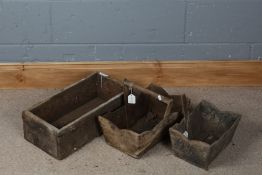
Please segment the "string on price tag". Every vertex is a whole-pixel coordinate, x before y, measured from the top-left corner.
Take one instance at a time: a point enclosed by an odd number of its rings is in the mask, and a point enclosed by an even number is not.
[[[100,77],[100,81],[101,85],[100,83],[101,87],[102,89],[103,83],[103,77],[108,77],[108,75],[101,72],[99,72]]]

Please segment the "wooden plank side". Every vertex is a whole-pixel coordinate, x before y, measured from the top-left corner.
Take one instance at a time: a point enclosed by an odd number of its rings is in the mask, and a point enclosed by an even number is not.
[[[4,89],[13,88],[60,88],[72,83],[86,76],[92,72],[99,71],[105,72],[114,78],[122,80],[122,79],[127,78],[131,81],[133,81],[140,85],[145,86],[151,83],[155,83],[165,87],[182,86],[262,86],[262,61],[128,61],[118,61],[116,62],[56,62],[34,63],[4,63],[0,64],[0,88]]]

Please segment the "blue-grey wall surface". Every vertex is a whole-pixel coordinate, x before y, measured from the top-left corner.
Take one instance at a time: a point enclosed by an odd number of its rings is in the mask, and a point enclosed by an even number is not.
[[[262,0],[0,0],[0,62],[54,61],[82,61],[125,60],[223,60],[256,59],[262,59]]]

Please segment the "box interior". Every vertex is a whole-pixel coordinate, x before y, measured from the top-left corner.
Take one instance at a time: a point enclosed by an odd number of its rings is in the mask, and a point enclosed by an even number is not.
[[[136,103],[134,104],[129,104],[127,100],[128,94],[129,96],[131,92],[128,87],[124,87],[124,103],[122,107],[116,110],[106,114],[106,115],[103,116],[108,119],[118,127],[118,128],[123,129],[128,129],[133,131],[137,133],[141,133],[145,131],[150,130],[156,126],[163,118],[167,107],[167,104],[160,101],[154,97],[144,92],[142,92],[134,88],[133,87],[132,92],[136,97]]]
[[[120,83],[110,79],[106,77],[102,77],[99,73],[96,73],[84,80],[80,81],[80,82],[57,94],[38,106],[31,110],[32,113],[46,121],[59,129],[80,117],[88,112],[93,109],[94,109],[111,98],[122,92],[122,88]]]
[[[178,124],[175,125],[175,129],[183,133],[187,130],[188,132],[188,138],[192,140],[197,140],[205,142],[209,144],[211,144],[217,140],[233,125],[236,120],[238,116],[238,115],[233,113],[227,112],[223,112],[219,111],[216,107],[209,103],[205,101],[202,101],[194,110],[188,117],[186,120],[186,118]]]

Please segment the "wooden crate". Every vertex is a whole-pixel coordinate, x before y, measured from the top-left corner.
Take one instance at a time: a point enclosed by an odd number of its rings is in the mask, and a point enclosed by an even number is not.
[[[178,122],[182,120],[186,115],[187,117],[192,110],[192,107],[191,100],[184,94],[171,95],[167,92],[160,86],[152,83],[146,88],[154,92],[170,98],[174,100],[173,101],[171,110],[172,114],[174,112],[178,112]]]
[[[226,112],[218,110],[215,106],[210,103],[206,101],[202,101],[193,111],[190,115],[186,116],[181,122],[176,124],[169,129],[172,145],[172,149],[176,156],[189,162],[201,168],[208,169],[208,166],[215,158],[231,141],[240,120],[241,116],[237,114],[230,112]]]
[[[63,159],[89,142],[94,138],[101,135],[101,130],[98,123],[97,118],[98,115],[102,115],[115,109],[120,107],[123,102],[123,88],[121,83],[108,77],[102,73],[93,73],[93,74],[66,88],[61,92],[23,112],[22,116],[23,120],[24,134],[25,139],[32,143],[57,159]]]
[[[158,94],[150,90],[142,88],[126,80],[124,83],[124,103],[121,107],[116,110],[99,117],[99,122],[103,131],[104,137],[107,143],[112,146],[133,157],[138,158],[149,149],[157,143],[158,143],[165,133],[168,134],[168,128],[176,122],[177,118],[177,113],[173,113],[170,115],[172,107],[173,100],[160,94]],[[134,94],[136,98],[136,104],[128,104],[128,97],[130,93]]]

